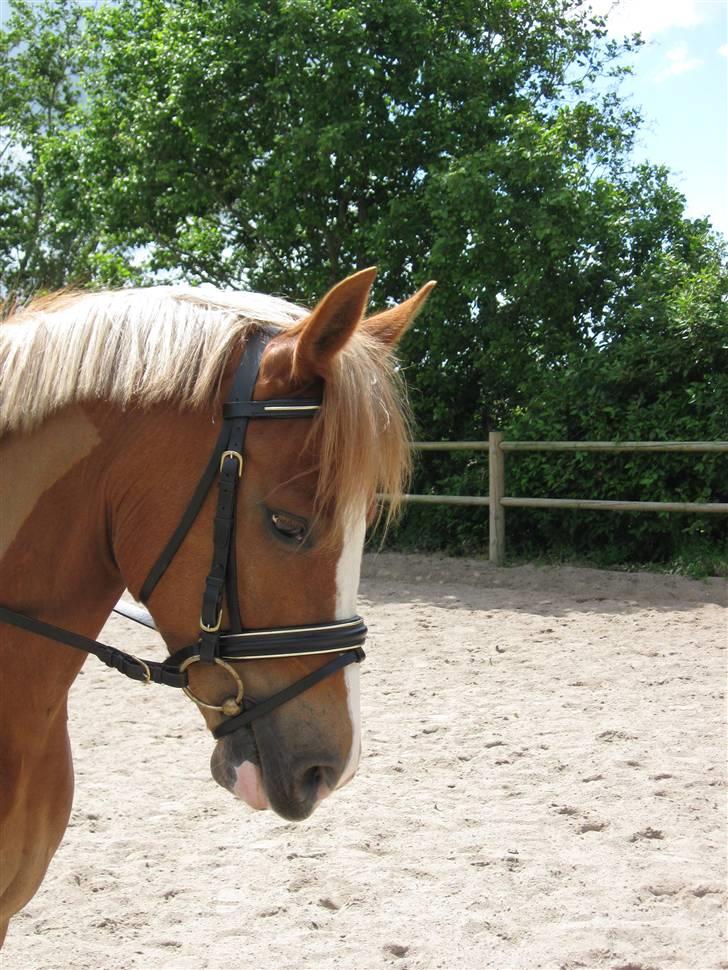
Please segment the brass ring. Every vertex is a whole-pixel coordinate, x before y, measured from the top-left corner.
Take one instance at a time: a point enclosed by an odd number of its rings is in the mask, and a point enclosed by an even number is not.
[[[235,698],[228,698],[220,705],[215,705],[204,702],[197,698],[187,686],[183,687],[183,692],[199,706],[212,710],[220,711],[227,714],[231,709],[229,703],[232,699],[239,709],[234,713],[240,713],[242,710],[242,704],[244,693],[244,685],[242,680],[238,673],[230,664],[218,657],[214,657],[214,663],[222,667],[229,673],[236,683],[237,686]],[[180,673],[184,672],[188,667],[195,663],[200,662],[200,656],[193,656],[186,659],[179,667]]]

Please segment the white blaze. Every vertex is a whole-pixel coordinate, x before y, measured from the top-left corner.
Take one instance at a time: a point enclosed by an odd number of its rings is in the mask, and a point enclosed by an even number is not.
[[[361,560],[366,529],[366,518],[363,513],[346,532],[343,548],[337,565],[336,580],[336,619],[347,619],[355,614],[360,575]],[[353,777],[358,765],[361,748],[361,729],[359,675],[359,664],[351,663],[345,669],[345,681],[347,692],[347,703],[352,729],[352,743],[348,759],[337,787],[341,787]]]

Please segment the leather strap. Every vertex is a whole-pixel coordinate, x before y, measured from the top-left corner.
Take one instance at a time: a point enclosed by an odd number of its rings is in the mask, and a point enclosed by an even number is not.
[[[230,419],[242,417],[251,418],[311,418],[321,407],[320,400],[311,399],[279,400],[271,399],[263,401],[242,400],[238,402],[230,401],[224,405],[223,412],[224,419]]]
[[[241,629],[240,612],[236,584],[227,581],[231,555],[232,539],[235,528],[238,483],[242,474],[244,444],[250,417],[242,416],[223,417],[227,432],[226,448],[223,452],[218,483],[218,496],[213,528],[213,549],[211,567],[205,582],[201,611],[200,660],[204,663],[212,663],[219,654],[220,623],[224,596],[227,591],[229,621]],[[234,405],[251,401],[267,339],[261,333],[255,333],[250,337],[233,382],[228,404]]]
[[[237,730],[278,707],[307,690],[314,685],[352,662],[361,662],[365,655],[363,650],[355,650],[340,654],[323,666],[262,702],[255,702],[252,707],[235,716],[224,721],[212,731],[214,737],[218,739]]]
[[[195,520],[214,481],[220,470],[222,456],[227,449],[241,452],[247,426],[247,417],[237,429],[232,428],[229,420],[225,419],[210,459],[183,515],[169,540],[151,569],[141,588],[139,599],[145,604],[171,562]],[[246,397],[251,398],[263,352],[268,336],[257,331],[249,337],[241,362],[236,372],[228,404],[241,404],[245,399],[245,391],[249,389]],[[231,444],[231,435],[235,429],[239,433],[234,437],[241,445],[238,449]]]
[[[179,688],[187,686],[187,675],[175,666],[168,666],[168,661],[160,662],[142,660],[111,646],[34,618],[16,612],[0,606],[0,620],[26,631],[94,655],[109,667],[117,670],[133,680],[158,683]]]
[[[360,646],[366,641],[367,629],[361,617],[354,617],[349,620],[301,627],[290,627],[270,630],[266,629],[246,631],[239,634],[224,634],[220,636],[220,659],[232,662],[256,659],[270,659],[341,652]],[[169,665],[180,665],[186,660],[199,654],[198,645],[194,644],[180,649],[166,659]]]
[[[196,518],[219,470],[221,457],[225,449],[227,437],[227,429],[223,428],[207,466],[180,521],[166,545],[151,569],[141,588],[139,598],[143,602],[147,602],[153,591],[174,557]]]

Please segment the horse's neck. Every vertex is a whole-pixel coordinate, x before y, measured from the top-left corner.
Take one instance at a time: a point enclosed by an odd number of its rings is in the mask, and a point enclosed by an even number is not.
[[[81,407],[73,407],[55,415],[30,435],[10,435],[0,443],[0,509],[0,602],[9,608],[89,636],[96,636],[123,586],[109,547],[106,510],[104,469],[108,462],[109,442]],[[61,700],[80,667],[85,655],[5,625],[0,628],[0,644],[4,644],[4,674],[14,671],[28,683],[27,671],[34,670],[52,696],[47,701]]]

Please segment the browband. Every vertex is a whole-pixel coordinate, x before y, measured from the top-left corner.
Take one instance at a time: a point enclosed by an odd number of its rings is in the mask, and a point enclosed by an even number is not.
[[[223,417],[227,420],[239,418],[309,418],[322,406],[320,400],[271,400],[264,401],[244,401],[232,403],[226,403],[223,408]]]

